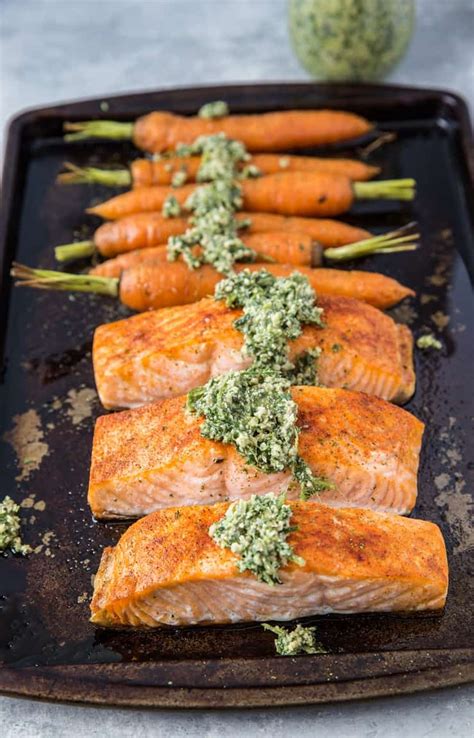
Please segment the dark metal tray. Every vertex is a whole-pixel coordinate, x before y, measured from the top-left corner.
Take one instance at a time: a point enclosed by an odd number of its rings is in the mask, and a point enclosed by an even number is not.
[[[462,683],[472,678],[473,610],[472,606],[474,529],[470,493],[474,487],[472,441],[474,343],[472,294],[468,274],[474,270],[473,190],[468,158],[473,146],[464,102],[451,93],[397,87],[296,84],[273,84],[164,91],[111,98],[106,113],[99,99],[28,111],[13,120],[9,130],[4,173],[4,213],[0,236],[2,350],[0,451],[1,493],[22,502],[25,537],[38,551],[25,559],[8,555],[0,559],[0,689],[7,693],[46,698],[126,705],[209,707],[299,704],[399,693]],[[124,162],[137,154],[129,144],[98,142],[65,144],[60,137],[64,120],[100,117],[131,119],[157,107],[191,114],[205,101],[224,97],[234,112],[326,106],[350,109],[377,121],[380,130],[396,131],[398,140],[375,151],[370,160],[382,165],[384,178],[415,176],[418,183],[418,200],[411,206],[373,203],[356,208],[349,219],[380,231],[416,218],[420,224],[424,245],[418,252],[367,259],[360,266],[393,275],[416,290],[418,299],[393,311],[396,318],[409,324],[417,336],[426,328],[436,331],[444,345],[442,351],[416,352],[418,391],[407,407],[427,423],[421,463],[419,502],[413,515],[439,523],[447,541],[451,575],[448,603],[443,614],[336,616],[312,618],[329,654],[285,659],[274,654],[273,637],[257,625],[153,631],[106,631],[88,623],[88,598],[102,548],[115,543],[125,525],[94,523],[85,502],[93,422],[102,411],[94,395],[90,353],[93,328],[126,312],[107,298],[11,289],[8,273],[12,260],[55,268],[51,247],[98,225],[82,211],[93,199],[105,199],[109,192],[98,186],[58,187],[54,180],[63,163]]]

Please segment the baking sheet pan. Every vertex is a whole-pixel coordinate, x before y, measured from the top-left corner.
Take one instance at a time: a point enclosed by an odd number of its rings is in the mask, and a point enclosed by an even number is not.
[[[472,138],[463,100],[448,92],[385,86],[270,84],[162,91],[85,101],[29,111],[14,119],[9,128],[3,179],[3,215],[0,233],[1,310],[0,463],[3,496],[8,494],[22,505],[25,539],[36,551],[25,559],[8,555],[0,559],[0,689],[5,692],[44,698],[127,705],[205,707],[299,704],[399,693],[462,683],[472,678],[474,522],[472,512],[473,469],[474,361],[473,301],[469,275],[474,273]],[[422,234],[422,247],[418,252],[372,257],[358,263],[360,269],[379,270],[402,281],[417,291],[417,298],[391,311],[418,335],[429,328],[443,343],[442,351],[416,352],[417,392],[407,408],[427,423],[421,460],[419,499],[413,515],[439,523],[447,542],[451,576],[447,607],[443,614],[335,616],[309,618],[329,653],[288,659],[274,655],[273,638],[256,624],[159,631],[108,631],[89,624],[88,602],[102,547],[115,544],[126,523],[95,523],[85,503],[93,423],[102,412],[94,390],[90,353],[93,328],[128,313],[112,301],[96,296],[12,289],[8,273],[12,260],[55,269],[52,246],[89,235],[100,221],[83,213],[85,207],[113,193],[100,186],[60,187],[54,181],[65,160],[78,164],[123,164],[139,154],[130,143],[95,141],[67,144],[61,139],[62,122],[95,117],[129,120],[156,108],[190,113],[211,99],[226,99],[234,112],[327,106],[353,110],[376,121],[381,131],[395,131],[397,139],[374,152],[369,161],[382,166],[382,178],[416,177],[419,192],[415,204],[360,203],[346,220],[380,232],[417,218]],[[353,148],[337,147],[341,155],[358,153],[366,141]]]

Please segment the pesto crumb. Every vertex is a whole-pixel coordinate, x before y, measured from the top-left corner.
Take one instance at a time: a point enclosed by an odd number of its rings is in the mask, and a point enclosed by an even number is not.
[[[417,347],[423,350],[431,348],[438,350],[442,350],[442,343],[432,334],[426,334],[419,337],[416,342]]]
[[[22,555],[28,554],[32,550],[30,546],[22,543],[20,529],[20,519],[19,514],[20,506],[13,501],[8,495],[0,504],[0,551],[4,551],[9,548],[13,553],[18,553]]]
[[[163,204],[162,211],[162,215],[166,218],[178,217],[181,213],[181,208],[177,199],[173,195],[169,195],[165,200]]]
[[[284,627],[280,626],[273,626],[267,623],[262,623],[263,628],[276,634],[275,645],[276,652],[280,655],[288,656],[292,656],[304,653],[310,654],[323,653],[327,652],[321,644],[316,641],[316,627],[304,627],[299,624],[291,631]]]
[[[187,172],[185,168],[181,168],[173,174],[171,179],[171,183],[172,187],[180,187],[186,183],[187,177]]]
[[[331,346],[331,348],[332,352],[337,353],[341,351],[342,347],[342,345],[338,343],[336,343]]]
[[[262,172],[256,165],[250,164],[243,167],[240,172],[238,176],[242,179],[255,178],[262,176]]]
[[[198,116],[205,119],[219,118],[227,116],[229,113],[229,108],[228,104],[224,101],[219,100],[217,101],[213,101],[205,104],[200,108],[198,112]]]
[[[268,494],[263,496],[254,495],[248,500],[240,500],[230,505],[223,517],[209,528],[209,534],[220,547],[229,549],[240,557],[237,566],[240,571],[250,571],[261,581],[272,586],[281,583],[278,571],[289,562],[302,566],[306,562],[300,557],[295,555],[291,546],[286,540],[289,534],[295,529],[290,523],[292,512],[290,506],[285,503],[284,493],[277,497]]]

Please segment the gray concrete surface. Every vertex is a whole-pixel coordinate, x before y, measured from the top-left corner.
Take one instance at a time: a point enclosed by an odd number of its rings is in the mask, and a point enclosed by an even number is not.
[[[70,99],[135,90],[234,81],[307,80],[291,51],[286,32],[285,0],[0,0],[0,112],[3,123],[22,108]],[[391,738],[469,736],[473,734],[473,692],[468,686],[434,693],[351,704],[271,710],[202,712],[127,710],[58,705],[0,697],[0,735],[4,738],[53,738],[73,735],[91,738],[164,736],[249,737],[336,736],[340,738]],[[418,0],[416,33],[408,54],[390,79],[402,83],[451,88],[460,92],[474,106],[474,2],[467,0]]]

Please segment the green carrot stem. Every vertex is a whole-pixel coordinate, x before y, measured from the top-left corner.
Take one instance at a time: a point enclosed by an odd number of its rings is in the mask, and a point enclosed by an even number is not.
[[[385,180],[369,182],[353,182],[353,189],[356,199],[388,199],[413,200],[415,196],[416,181],[413,179],[408,179],[389,180]]]
[[[102,120],[89,120],[91,121],[74,122],[76,123],[66,122],[63,130],[73,132],[65,135],[65,140],[69,142],[93,138],[103,138],[117,140],[129,140],[133,138],[134,124],[114,121]]]
[[[57,182],[61,184],[72,184],[93,183],[102,184],[109,187],[120,186],[131,186],[131,175],[128,169],[117,169],[113,170],[101,169],[93,167],[86,167],[82,168],[67,162],[63,165],[67,171],[58,175]]]
[[[418,246],[416,243],[411,245],[405,245],[395,246],[391,248],[384,248],[375,250],[373,253],[376,254],[392,253],[403,252],[413,251],[417,250]]]
[[[55,247],[55,257],[57,261],[64,262],[77,259],[86,258],[93,255],[95,253],[96,249],[94,242],[89,240],[61,245]]]
[[[414,250],[417,246],[416,241],[420,238],[420,233],[412,233],[406,234],[406,232],[413,224],[401,229],[343,246],[339,247],[326,249],[324,252],[324,257],[333,261],[343,261],[361,257],[376,253],[387,253],[404,250]]]
[[[15,286],[27,286],[40,289],[86,292],[118,297],[119,293],[119,279],[90,275],[78,275],[49,270],[35,269],[16,263],[14,263],[10,273],[17,281]]]

